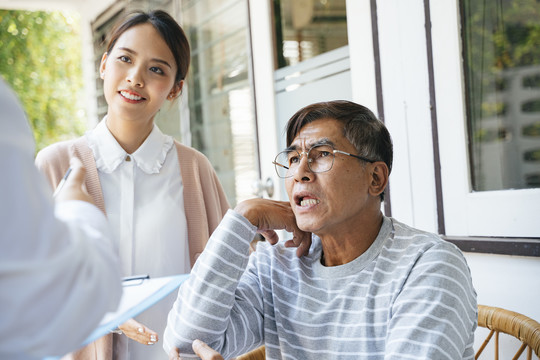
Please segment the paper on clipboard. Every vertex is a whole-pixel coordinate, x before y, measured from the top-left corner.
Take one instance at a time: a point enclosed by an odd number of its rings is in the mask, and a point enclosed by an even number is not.
[[[106,313],[99,325],[85,340],[80,347],[85,346],[94,341],[106,335],[128,320],[138,315],[158,302],[180,286],[189,276],[189,274],[176,275],[164,277],[140,280],[137,286],[131,284],[123,286],[123,293],[118,308],[115,312]],[[59,360],[61,357],[47,357],[42,360]]]
[[[122,296],[117,311],[105,314],[97,329],[93,331],[89,337],[83,342],[82,347],[109,333],[128,320],[138,315],[165,297],[177,288],[188,278],[189,274],[183,274],[172,276],[140,280],[141,284],[124,286]]]

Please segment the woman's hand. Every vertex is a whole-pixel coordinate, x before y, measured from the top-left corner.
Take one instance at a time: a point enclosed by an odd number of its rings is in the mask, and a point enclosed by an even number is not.
[[[123,324],[118,327],[128,337],[142,344],[147,345],[151,345],[155,344],[158,340],[158,334],[154,331],[146,327],[133,319],[130,319]]]

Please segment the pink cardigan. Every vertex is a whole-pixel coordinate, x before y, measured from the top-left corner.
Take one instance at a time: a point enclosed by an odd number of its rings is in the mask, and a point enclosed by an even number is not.
[[[228,209],[229,205],[225,194],[214,170],[207,158],[200,152],[175,141],[184,189],[184,204],[188,230],[188,238],[190,257],[190,262],[192,267],[204,248],[211,234],[217,226]],[[95,204],[105,213],[105,206],[98,174],[92,151],[88,146],[85,137],[57,143],[42,149],[36,157],[36,165],[46,176],[51,184],[55,188],[69,167],[69,157],[76,156],[81,160],[86,169],[86,187]],[[65,358],[81,359],[112,360],[113,350],[112,334],[100,339]]]

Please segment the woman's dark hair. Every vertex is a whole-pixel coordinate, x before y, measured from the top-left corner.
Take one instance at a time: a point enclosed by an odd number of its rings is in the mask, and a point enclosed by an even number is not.
[[[177,65],[177,72],[175,78],[175,83],[185,79],[187,74],[190,62],[190,49],[188,40],[183,30],[175,20],[167,12],[160,10],[156,10],[147,13],[142,11],[136,11],[131,13],[116,25],[112,31],[109,38],[109,42],[107,46],[107,53],[111,52],[120,36],[129,29],[137,25],[148,23],[152,24],[154,28],[158,31],[170,49],[173,55]]]
[[[322,102],[309,105],[299,110],[291,117],[286,126],[287,142],[287,146],[290,146],[296,136],[305,125],[320,119],[335,119],[343,123],[343,134],[355,147],[358,155],[376,161],[383,161],[388,167],[390,173],[392,168],[393,158],[393,146],[391,137],[384,123],[378,119],[368,108],[350,101],[340,100],[335,101]],[[384,200],[384,193],[381,193],[381,200]]]

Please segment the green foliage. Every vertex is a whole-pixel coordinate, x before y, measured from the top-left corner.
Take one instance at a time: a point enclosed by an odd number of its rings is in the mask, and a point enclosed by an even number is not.
[[[537,0],[511,0],[489,1],[463,0],[463,5],[465,16],[465,37],[467,43],[469,58],[469,63],[479,67],[484,71],[496,72],[503,69],[540,64],[540,22],[540,5]]]
[[[79,22],[78,16],[70,13],[56,12],[0,10],[0,75],[10,84],[21,100],[34,131],[37,150],[57,141],[80,136],[85,128],[85,106],[83,97],[81,44]]]
[[[485,117],[505,115],[504,113],[491,111],[494,103],[493,95],[505,90],[512,69],[540,65],[540,3],[536,0],[510,0],[488,1],[462,0],[462,10],[463,34],[468,93],[470,101],[469,106],[473,128],[477,128]],[[539,81],[531,78],[526,81],[526,86],[537,86]]]

